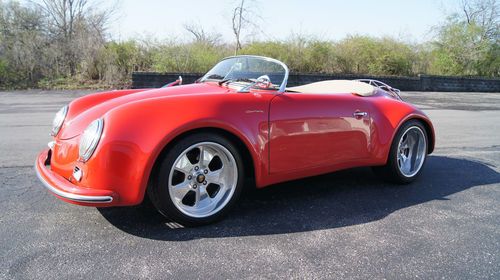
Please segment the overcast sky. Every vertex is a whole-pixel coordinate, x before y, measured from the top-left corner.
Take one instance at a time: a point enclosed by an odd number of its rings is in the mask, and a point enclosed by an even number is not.
[[[443,21],[445,13],[455,10],[460,0],[319,0],[259,0],[255,10],[259,12],[262,20],[258,21],[261,30],[255,34],[257,39],[286,39],[292,32],[311,35],[321,39],[338,40],[349,34],[359,34],[375,36],[391,36],[409,41],[420,42],[431,40],[430,28]],[[116,18],[109,28],[110,33],[114,39],[123,40],[130,38],[152,37],[161,40],[168,38],[176,38],[184,41],[187,37],[183,25],[187,23],[193,23],[201,25],[208,31],[220,33],[226,41],[232,41],[231,20],[232,10],[237,0],[121,0]]]

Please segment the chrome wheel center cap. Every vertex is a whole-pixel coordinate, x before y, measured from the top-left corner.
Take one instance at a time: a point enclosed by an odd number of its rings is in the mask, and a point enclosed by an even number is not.
[[[200,174],[196,177],[196,181],[199,183],[203,183],[205,180],[205,175],[201,174]]]

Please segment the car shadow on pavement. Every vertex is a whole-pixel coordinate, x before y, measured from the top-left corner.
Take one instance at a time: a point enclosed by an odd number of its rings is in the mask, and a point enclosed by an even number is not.
[[[212,238],[278,234],[309,231],[342,227],[372,222],[381,219],[398,210],[434,200],[450,200],[449,196],[477,186],[500,182],[500,174],[485,164],[475,161],[439,156],[430,156],[421,175],[413,184],[401,186],[384,183],[373,174],[369,168],[360,168],[342,171],[330,174],[276,185],[246,193],[237,205],[225,219],[216,224],[195,228],[180,228],[174,223],[169,222],[149,206],[106,208],[98,209],[105,219],[122,231],[140,237],[158,240],[180,241],[204,238]]]

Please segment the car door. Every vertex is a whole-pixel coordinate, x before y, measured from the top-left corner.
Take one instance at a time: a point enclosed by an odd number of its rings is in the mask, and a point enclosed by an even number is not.
[[[359,160],[369,157],[371,125],[369,108],[369,104],[366,98],[350,94],[316,94],[287,92],[272,99],[270,107],[270,174],[276,173],[305,170],[310,168],[334,166],[341,163]]]

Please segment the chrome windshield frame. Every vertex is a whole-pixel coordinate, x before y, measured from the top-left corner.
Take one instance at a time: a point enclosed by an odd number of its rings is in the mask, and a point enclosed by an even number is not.
[[[282,82],[278,90],[279,93],[284,93],[286,90],[286,88],[289,76],[289,69],[286,64],[276,59],[271,58],[262,56],[252,55],[235,55],[237,56],[233,56],[225,57],[225,58],[221,60],[221,62],[228,59],[237,58],[242,58],[246,57],[262,59],[267,61],[270,62],[276,63],[283,67],[285,71],[285,74]]]

